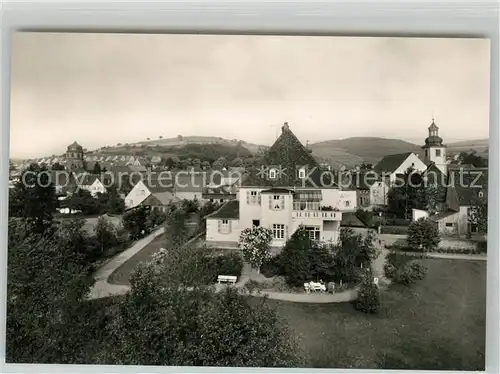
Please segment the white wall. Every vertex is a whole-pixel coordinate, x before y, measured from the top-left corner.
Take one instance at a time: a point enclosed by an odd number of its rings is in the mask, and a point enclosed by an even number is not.
[[[424,150],[429,153],[428,154],[426,158],[426,159],[430,161],[435,163],[437,165],[445,165],[446,163],[446,148],[444,147],[434,147]],[[437,151],[441,152],[439,156],[436,155]]]
[[[385,182],[375,182],[370,188],[370,205],[387,205],[387,197],[389,188]]]
[[[353,211],[357,209],[357,194],[355,190],[352,191],[350,190],[326,189],[321,189],[323,198],[320,204],[322,206],[330,206],[335,209],[335,208],[341,211]],[[348,202],[348,204],[345,203]]]
[[[427,211],[418,209],[412,209],[412,221],[416,221],[421,218],[425,218],[429,217],[429,215]]]
[[[125,200],[125,204],[126,208],[132,208],[137,206],[145,200],[151,193],[147,187],[145,185],[141,179],[132,189],[126,197]]]
[[[279,194],[282,196],[284,203],[284,209],[276,210],[272,209],[274,202],[274,195],[266,193],[261,195],[261,225],[272,230],[274,224],[284,224],[284,239],[274,239],[271,245],[274,247],[283,247],[286,241],[292,233],[290,230],[291,225],[292,207],[293,198],[291,193],[286,195]],[[270,206],[270,201],[271,203],[271,209]]]
[[[262,208],[260,204],[247,204],[247,194],[251,191],[256,191],[259,193],[264,189],[260,188],[240,188],[238,193],[239,205],[240,223],[242,228],[248,228],[252,226],[252,220],[262,220]]]
[[[239,220],[235,219],[229,220],[231,228],[230,232],[226,233],[219,233],[219,218],[206,218],[206,240],[216,242],[238,242],[241,231]]]
[[[417,155],[413,153],[412,152],[404,162],[391,174],[390,179],[391,183],[395,182],[396,176],[396,175],[400,174],[404,174],[408,169],[408,168],[413,167],[413,169],[419,172],[424,172],[427,168],[427,167],[423,161],[419,159]]]
[[[93,184],[89,186],[82,186],[82,189],[84,189],[90,192],[93,197],[94,197],[98,194],[96,193],[102,193],[102,194],[106,192],[106,189],[102,183],[97,179],[93,182]]]

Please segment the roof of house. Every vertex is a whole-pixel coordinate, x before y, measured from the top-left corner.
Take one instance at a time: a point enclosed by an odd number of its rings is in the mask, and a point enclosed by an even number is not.
[[[394,154],[385,156],[374,166],[373,170],[378,173],[387,172],[392,173],[398,169],[401,165],[413,152],[406,152],[404,153]]]
[[[440,212],[436,214],[432,215],[429,216],[429,219],[436,222],[446,218],[452,215],[457,214],[457,212],[452,210],[445,210],[447,211]]]
[[[337,187],[329,173],[324,173],[311,153],[298,139],[289,128],[286,122],[282,127],[282,133],[271,147],[267,151],[258,166],[250,169],[242,179],[242,186],[261,187],[315,187],[328,188]],[[297,168],[306,167],[306,179],[299,178]],[[276,168],[278,172],[276,178],[271,179],[268,174],[270,168]]]
[[[153,193],[146,198],[143,202],[140,203],[143,205],[148,205],[155,206],[161,205],[165,206],[177,201],[180,201],[180,199],[176,198],[171,191],[165,191],[161,192],[157,192]]]
[[[239,219],[239,201],[237,200],[232,200],[227,202],[220,208],[220,209],[215,212],[211,214],[206,216],[205,218],[210,219]]]
[[[289,189],[276,187],[274,187],[269,189],[261,191],[261,194],[267,194],[265,193],[274,194],[287,194],[294,191]]]
[[[342,214],[341,227],[354,227],[363,228],[367,227],[366,224],[361,221],[357,216],[355,212],[343,212]]]
[[[481,203],[487,202],[488,190],[488,168],[482,168],[468,169],[463,168],[459,169],[453,169],[449,171],[449,176],[446,202],[455,209],[459,206],[472,206]],[[483,196],[479,196],[481,192]]]
[[[361,171],[359,172],[353,173],[349,175],[345,175],[343,176],[345,184],[343,183],[342,185],[349,183],[351,188],[361,190],[369,190],[376,183],[380,181],[380,177],[376,172],[372,171]]]
[[[236,190],[230,186],[215,186],[213,187],[209,186],[204,188],[202,193],[202,197],[211,198],[215,196],[235,196],[236,194]]]

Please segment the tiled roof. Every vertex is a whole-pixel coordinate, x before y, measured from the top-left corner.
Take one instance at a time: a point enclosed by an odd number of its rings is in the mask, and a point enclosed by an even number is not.
[[[405,153],[396,154],[384,156],[373,168],[375,172],[380,173],[386,172],[393,173],[413,152],[407,152]]]
[[[341,227],[354,227],[363,228],[367,227],[356,215],[356,213],[352,212],[343,212],[342,214]]]
[[[237,200],[231,200],[233,201],[229,201],[223,205],[220,209],[213,213],[205,217],[208,219],[208,218],[215,219],[239,219],[239,201]]]
[[[460,169],[453,169],[449,171],[449,176],[446,202],[456,209],[456,206],[469,206],[474,205],[479,202],[487,202],[488,192],[488,168],[482,168],[468,169],[462,168]]]
[[[242,186],[255,187],[321,187],[323,188],[336,187],[329,173],[325,173],[321,170],[319,165],[308,149],[306,149],[289,128],[287,123],[282,128],[282,133],[272,146],[268,149],[259,165],[249,170],[242,180]],[[269,179],[268,172],[269,168],[274,168],[278,169],[277,177],[273,179]],[[305,180],[299,179],[298,170],[301,167],[307,168]]]
[[[447,210],[443,212],[442,212],[432,215],[429,216],[429,219],[436,222],[443,219],[455,214],[457,214],[457,212],[452,210]]]
[[[344,177],[346,182],[346,183],[350,183],[350,187],[354,189],[363,190],[369,190],[376,182],[380,181],[379,175],[373,171],[360,171],[362,172],[357,172],[350,175]]]
[[[235,189],[229,186],[218,186],[214,187],[207,187],[203,189],[202,197],[205,198],[214,198],[220,196],[233,196],[237,195]]]
[[[165,192],[157,192],[153,193],[146,198],[141,204],[142,205],[152,205],[150,206],[159,205],[164,205],[164,206],[168,205],[173,202],[180,201],[179,199],[174,196],[172,192],[168,191],[163,191]]]

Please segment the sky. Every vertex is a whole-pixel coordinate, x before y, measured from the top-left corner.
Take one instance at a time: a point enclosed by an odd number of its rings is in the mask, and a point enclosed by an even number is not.
[[[461,39],[277,36],[104,34],[17,32],[12,38],[10,154],[16,158],[40,157],[64,153],[67,145],[76,141],[89,150],[108,145],[137,142],[150,138],[198,135],[215,136],[267,145],[272,144],[282,123],[286,122],[303,143],[360,136],[377,136],[423,143],[433,116],[446,143],[461,140],[487,138],[489,131],[490,44],[488,39]]]

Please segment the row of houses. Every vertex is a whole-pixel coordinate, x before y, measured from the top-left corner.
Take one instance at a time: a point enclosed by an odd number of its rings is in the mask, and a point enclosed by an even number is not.
[[[312,239],[334,243],[338,240],[341,227],[345,225],[362,225],[353,213],[357,208],[370,209],[387,205],[387,197],[390,189],[403,174],[410,168],[420,173],[426,178],[434,178],[434,185],[443,180],[443,193],[436,197],[438,210],[420,212],[420,216],[424,215],[435,221],[442,234],[462,235],[473,232],[478,229],[469,223],[470,210],[479,202],[487,202],[488,172],[484,170],[448,166],[445,146],[438,134],[438,128],[433,120],[423,147],[425,156],[423,160],[414,153],[410,152],[386,156],[370,171],[372,179],[354,170],[349,176],[349,182],[345,184],[344,175],[335,180],[335,176],[319,164],[292,132],[286,122],[283,126],[281,135],[269,149],[258,167],[244,174],[238,189],[237,198],[229,201],[206,219],[206,242],[217,247],[235,247],[242,230],[256,226],[264,226],[273,231],[272,247],[281,248],[299,226],[304,226]]]

